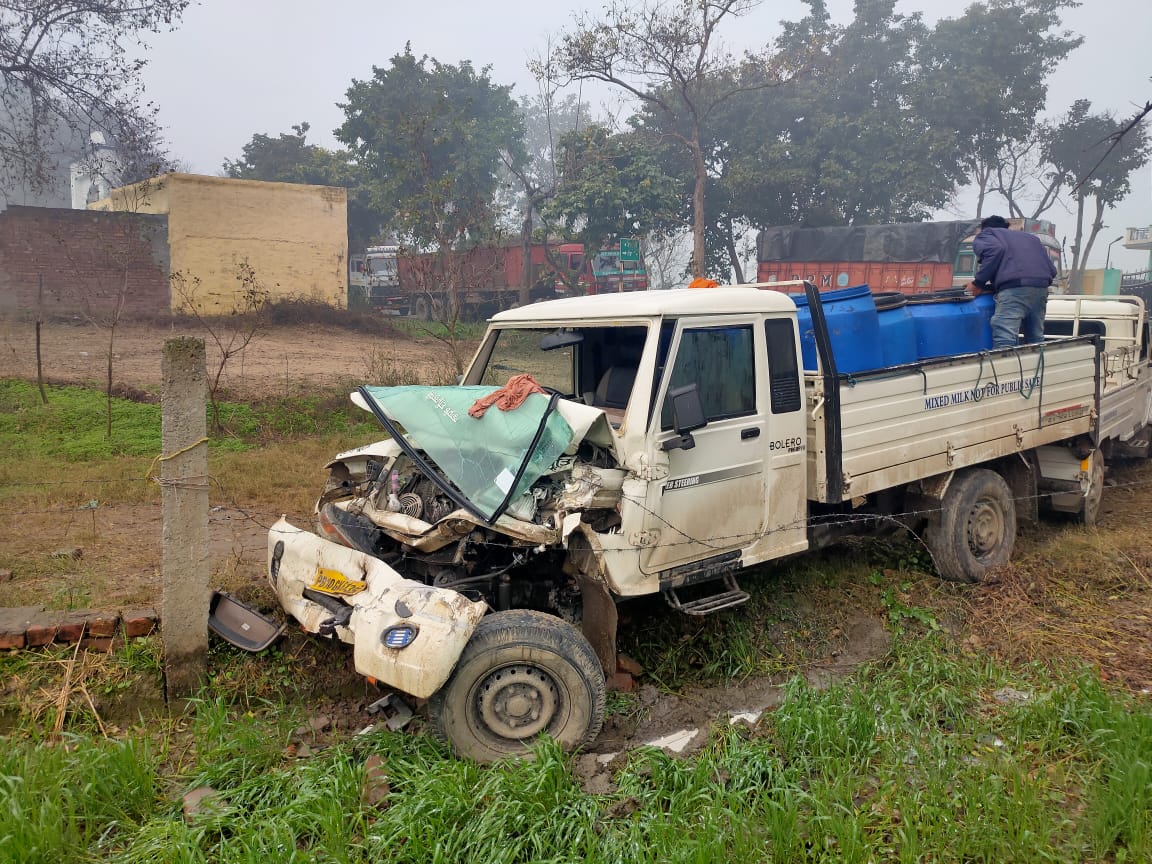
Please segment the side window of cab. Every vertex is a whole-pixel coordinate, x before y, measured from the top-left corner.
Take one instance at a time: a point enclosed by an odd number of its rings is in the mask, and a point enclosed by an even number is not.
[[[687,329],[682,333],[669,384],[669,390],[692,383],[697,385],[706,421],[712,421],[756,414],[755,358],[753,329],[750,324],[733,326]],[[661,429],[672,429],[672,411],[670,401],[666,396],[661,409]]]

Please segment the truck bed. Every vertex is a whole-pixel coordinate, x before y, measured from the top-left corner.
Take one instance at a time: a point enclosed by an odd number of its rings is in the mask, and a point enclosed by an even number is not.
[[[1082,338],[1049,340],[1045,344],[937,359],[848,376],[805,375],[808,402],[807,473],[810,499],[823,503],[836,503],[1094,431],[1097,418],[1098,347],[1094,340]]]

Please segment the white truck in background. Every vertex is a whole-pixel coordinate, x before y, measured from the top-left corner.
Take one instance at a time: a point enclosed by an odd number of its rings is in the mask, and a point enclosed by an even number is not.
[[[842,535],[907,524],[923,537],[943,578],[977,583],[992,577],[1011,556],[1018,521],[1036,518],[1042,496],[1051,495],[1052,507],[1094,519],[1102,480],[1099,439],[1109,334],[1070,335],[1035,344],[839,376],[815,286],[797,283],[809,296],[821,371],[803,373],[795,304],[775,284],[569,298],[514,309],[495,315],[460,387],[360,388],[353,399],[376,415],[392,438],[336,456],[317,508],[317,534],[278,520],[269,533],[268,576],[281,604],[306,630],[351,642],[357,671],[411,697],[428,698],[431,719],[460,755],[485,761],[525,752],[542,732],[572,750],[592,740],[602,724],[606,676],[616,671],[617,604],[633,597],[662,594],[673,608],[697,616],[732,608],[748,598],[735,579],[750,568],[814,549]],[[469,412],[522,372],[530,374],[547,392],[523,393],[476,418]]]
[[[349,258],[349,281],[348,302],[349,308],[360,307],[376,308],[392,314],[400,314],[396,307],[400,289],[398,265],[399,244],[368,246],[364,253],[352,254]],[[406,307],[402,312],[407,313]]]

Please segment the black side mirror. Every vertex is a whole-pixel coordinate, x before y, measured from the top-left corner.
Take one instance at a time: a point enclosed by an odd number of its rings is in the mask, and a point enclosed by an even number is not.
[[[665,451],[676,449],[694,449],[695,442],[691,432],[703,427],[707,424],[699,394],[697,384],[693,382],[682,387],[672,388],[667,392],[672,404],[673,424],[678,437],[664,442],[662,446]]]

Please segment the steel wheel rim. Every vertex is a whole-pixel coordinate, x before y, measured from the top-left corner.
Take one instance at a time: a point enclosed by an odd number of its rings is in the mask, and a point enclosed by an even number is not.
[[[980,499],[972,509],[968,518],[968,542],[970,551],[979,559],[988,556],[1001,544],[1005,531],[1005,520],[1003,510],[995,499]]]
[[[478,681],[474,687],[470,707],[477,722],[473,727],[482,729],[499,742],[520,742],[549,730],[562,711],[564,702],[561,689],[555,678],[542,668],[526,664],[509,664],[492,670]]]

